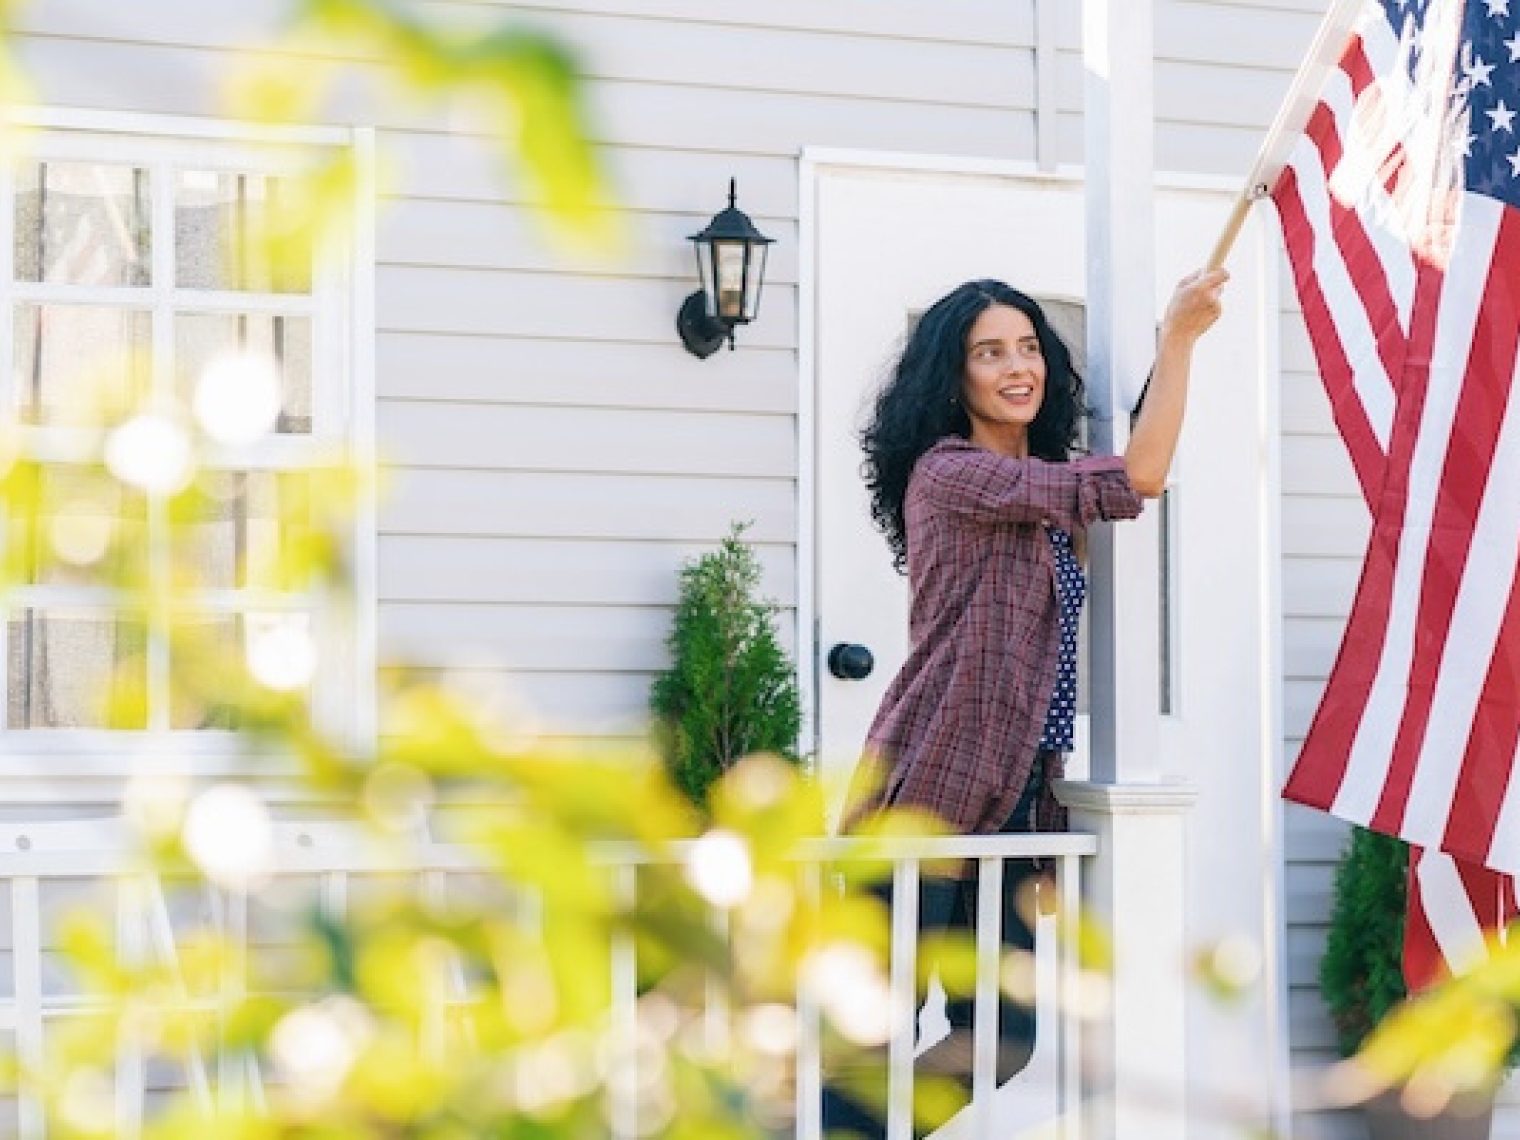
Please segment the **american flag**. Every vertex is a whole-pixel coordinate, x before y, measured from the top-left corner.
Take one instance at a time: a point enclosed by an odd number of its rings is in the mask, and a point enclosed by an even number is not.
[[[1513,875],[1520,870],[1520,781],[1511,782],[1520,731],[1520,398],[1513,399],[1520,319],[1520,0],[1441,0],[1367,0],[1295,150],[1273,188],[1308,328],[1336,421],[1373,518],[1372,536],[1342,646],[1284,795],[1415,844],[1406,968],[1413,982],[1427,981],[1436,954],[1454,969],[1514,913]]]

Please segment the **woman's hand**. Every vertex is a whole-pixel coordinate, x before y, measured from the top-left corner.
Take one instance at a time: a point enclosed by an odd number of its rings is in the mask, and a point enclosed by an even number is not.
[[[1230,275],[1224,268],[1209,270],[1199,270],[1185,277],[1178,283],[1162,321],[1161,335],[1163,340],[1174,339],[1192,344],[1216,322],[1222,310],[1221,292]]]

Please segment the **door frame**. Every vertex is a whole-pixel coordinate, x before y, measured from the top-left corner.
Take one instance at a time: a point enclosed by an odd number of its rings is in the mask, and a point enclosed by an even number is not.
[[[1069,164],[1042,170],[1034,161],[989,159],[850,148],[804,147],[799,154],[798,187],[799,261],[798,298],[798,429],[796,666],[803,715],[799,747],[811,766],[816,765],[819,747],[819,654],[817,496],[818,298],[818,190],[822,173],[837,169],[995,177],[1082,187],[1086,180],[1086,167]],[[1274,596],[1270,600],[1272,623],[1261,645],[1263,674],[1272,690],[1266,697],[1270,738],[1263,779],[1274,781],[1266,800],[1277,804],[1270,824],[1278,857],[1272,861],[1270,944],[1265,947],[1261,984],[1275,1041],[1269,1045],[1277,1077],[1269,1094],[1273,1128],[1286,1132],[1292,1119],[1290,1018],[1287,969],[1286,857],[1281,799],[1271,793],[1284,782],[1283,679],[1280,666],[1282,630],[1280,426],[1265,467],[1271,493],[1263,529],[1269,565],[1263,576]],[[1240,190],[1239,179],[1202,173],[1156,172],[1156,189],[1232,194]],[[1281,380],[1278,338],[1264,338],[1264,375]],[[1271,423],[1279,423],[1276,387],[1265,393]],[[1274,262],[1268,259],[1268,298],[1278,297]]]

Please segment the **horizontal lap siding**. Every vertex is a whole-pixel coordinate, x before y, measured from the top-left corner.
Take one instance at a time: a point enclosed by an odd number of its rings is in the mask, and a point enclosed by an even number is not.
[[[735,521],[747,522],[763,568],[763,592],[779,604],[785,644],[795,652],[798,439],[798,153],[812,145],[1013,158],[1033,156],[1033,2],[998,0],[770,0],[763,6],[671,0],[509,4],[423,0],[418,10],[466,29],[510,20],[560,33],[580,54],[592,131],[627,222],[624,249],[573,254],[545,240],[530,189],[505,172],[489,140],[447,112],[377,100],[372,66],[341,86],[329,118],[377,126],[382,172],[376,290],[378,424],[388,485],[380,516],[380,637],[385,660],[407,659],[492,694],[551,735],[624,739],[642,732],[649,681],[667,662],[665,646],[682,562],[711,549]],[[48,0],[19,14],[20,52],[49,104],[184,114],[217,114],[217,78],[278,26],[280,2],[229,5],[188,20],[178,0],[103,6],[90,0]],[[759,321],[738,333],[738,348],[699,362],[678,346],[673,316],[696,283],[689,238],[720,207],[730,176],[738,179],[740,204],[774,240]]]

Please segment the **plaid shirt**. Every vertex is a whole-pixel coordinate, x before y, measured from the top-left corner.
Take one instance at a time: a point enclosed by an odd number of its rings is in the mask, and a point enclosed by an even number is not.
[[[960,833],[996,833],[1009,818],[1029,778],[1055,684],[1061,637],[1053,558],[1042,526],[1049,524],[1076,533],[1097,520],[1129,519],[1139,515],[1143,501],[1130,485],[1122,459],[1098,456],[1061,463],[1003,457],[957,437],[946,437],[921,456],[910,478],[904,506],[911,592],[911,653],[887,691],[867,739],[868,751],[888,763],[887,779],[877,796],[859,807],[912,806],[931,810]]]

